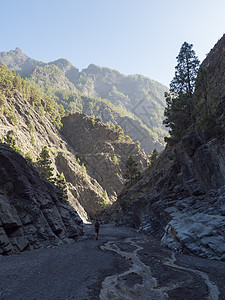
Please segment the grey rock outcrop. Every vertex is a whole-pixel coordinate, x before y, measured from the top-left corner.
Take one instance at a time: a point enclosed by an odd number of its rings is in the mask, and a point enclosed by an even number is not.
[[[2,144],[0,148],[0,254],[9,254],[26,250],[34,249],[42,247],[53,246],[73,242],[82,232],[82,222],[75,210],[65,202],[58,190],[51,184],[40,178],[38,171],[33,167],[19,154],[10,149],[7,145]]]
[[[123,175],[126,169],[125,165],[128,158],[131,155],[138,161],[140,170],[146,167],[146,157],[144,152],[134,143],[118,136],[118,133],[114,131],[98,120],[94,120],[94,124],[91,117],[76,113],[62,119],[63,125],[61,132],[63,136],[72,148],[75,153],[76,153],[85,160],[85,165],[87,168],[88,174],[98,182],[104,190],[106,190],[110,197],[116,197],[118,193],[122,190],[124,182]]]
[[[161,155],[161,159],[142,175],[141,179],[131,188],[124,191],[119,198],[119,202],[115,206],[116,214],[112,213],[111,217],[118,223],[129,224],[146,233],[159,236],[162,240],[163,245],[178,251],[182,251],[217,260],[225,260],[225,235],[224,231],[225,221],[225,128],[224,124],[225,114],[224,84],[225,80],[224,70],[225,62],[224,58],[225,52],[225,35],[211,51],[203,63],[208,70],[208,77],[209,83],[217,92],[219,99],[214,114],[215,128],[209,129],[196,130],[193,125],[179,143],[174,146],[167,146],[165,151]]]
[[[224,170],[225,156],[224,158],[225,133],[207,140],[193,132],[186,136],[177,146],[175,150],[175,159],[170,168],[164,172],[159,170],[154,171],[151,175],[144,174],[141,180],[130,190],[123,192],[119,202],[120,206],[119,210],[114,218],[117,222],[129,224],[134,227],[138,227],[141,232],[161,237],[163,245],[178,251],[184,251],[205,257],[221,260],[225,260],[225,236],[224,231],[225,219],[224,215],[225,201],[225,181]]]
[[[66,141],[64,140],[47,115],[42,116],[36,111],[32,107],[21,95],[20,93],[15,93],[13,98],[7,100],[7,107],[10,111],[12,105],[15,105],[15,113],[18,120],[17,126],[12,125],[4,115],[0,114],[0,123],[1,129],[0,134],[0,138],[4,138],[9,133],[11,133],[16,142],[16,144],[21,150],[24,155],[30,153],[34,161],[38,158],[43,146],[47,145],[51,150],[52,165],[54,169],[54,173],[63,172],[67,180],[69,193],[69,199],[73,206],[79,209],[79,213],[83,220],[87,220],[89,215],[94,217],[94,209],[98,210],[99,206],[102,201],[102,197],[104,190],[100,183],[88,176],[83,177],[81,166],[77,163],[75,155],[69,149]],[[32,124],[34,129],[31,133],[28,125]],[[32,144],[31,135],[34,139],[34,144]],[[85,202],[85,209],[83,206]]]

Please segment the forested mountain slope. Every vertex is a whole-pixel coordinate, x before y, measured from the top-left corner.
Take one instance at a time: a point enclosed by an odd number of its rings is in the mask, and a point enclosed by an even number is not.
[[[167,133],[162,123],[165,104],[164,92],[169,89],[159,83],[141,75],[135,75],[127,76],[108,68],[102,68],[92,64],[81,72],[68,61],[65,59],[60,59],[46,64],[27,57],[18,47],[14,50],[0,53],[0,61],[6,64],[9,68],[14,70],[24,78],[26,77],[38,86],[59,104],[63,104],[64,108],[72,112],[78,112],[99,118],[104,122],[108,122],[112,125],[119,125],[123,128],[125,135],[129,135],[135,142],[140,141],[142,148],[149,154],[154,147],[158,150],[162,150],[164,146],[164,137]]]

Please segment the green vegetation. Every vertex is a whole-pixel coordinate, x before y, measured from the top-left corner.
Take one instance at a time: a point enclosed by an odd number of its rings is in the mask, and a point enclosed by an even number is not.
[[[170,132],[170,137],[165,140],[170,143],[175,143],[181,140],[181,139],[190,127],[205,131],[212,135],[220,133],[221,129],[220,123],[218,124],[214,114],[219,103],[220,99],[214,86],[210,83],[207,68],[201,66],[199,69],[199,61],[195,54],[194,50],[191,48],[194,46],[185,42],[181,48],[177,59],[178,63],[176,67],[175,76],[171,82],[170,87],[170,92],[165,94],[167,106],[164,113],[165,117],[164,123],[166,127],[170,127],[169,134]]]
[[[138,141],[136,141],[136,144],[139,149],[140,147],[140,142]]]
[[[150,164],[151,165],[155,163],[159,155],[158,151],[155,149],[151,150],[153,151],[148,155],[148,157]]]
[[[35,132],[35,128],[32,122],[29,122],[27,125],[30,132],[31,133]]]
[[[18,153],[22,154],[21,153],[21,150],[20,149],[16,144],[15,140],[12,134],[10,133],[8,133],[2,140],[2,142],[4,142],[10,146],[10,148],[11,148]]]
[[[104,200],[109,200],[109,198],[106,190],[104,190],[103,197]]]
[[[79,165],[82,166],[83,163],[85,165],[87,163],[87,159],[82,155],[78,153],[77,155],[76,153],[76,160]]]
[[[153,138],[163,143],[163,138],[167,133],[162,124],[164,105],[162,100],[162,96],[166,88],[156,82],[152,81],[146,77],[137,75],[133,76],[126,76],[108,68],[101,68],[96,66],[92,66],[93,70],[89,73],[83,72],[77,78],[67,77],[67,73],[63,73],[64,69],[60,64],[55,65],[54,63],[41,67],[39,66],[30,74],[29,79],[32,84],[37,86],[50,97],[59,105],[61,105],[60,112],[61,116],[66,115],[70,112],[73,113],[83,113],[92,117],[93,115],[106,123],[117,125],[121,117],[128,117],[139,122],[135,125],[145,128]],[[97,73],[94,75],[91,73],[96,67]],[[94,88],[100,84],[101,88],[97,90]],[[109,84],[104,84],[106,76]],[[132,109],[136,106],[137,110]],[[145,98],[145,103],[142,102]]]
[[[30,141],[33,147],[35,147],[35,139],[33,134],[30,135],[31,139]]]
[[[129,137],[131,136],[126,135],[125,138],[126,141],[128,142],[132,142],[133,140]]]
[[[92,125],[94,129],[96,122],[96,120],[94,114],[93,113],[92,117],[91,121],[92,119]]]
[[[81,171],[82,179],[85,179],[87,176],[87,172],[86,167],[83,162],[81,165]]]
[[[117,158],[116,154],[114,154],[113,159],[113,164],[116,166],[118,166],[119,162],[118,157]]]
[[[167,132],[162,124],[164,105],[163,93],[168,89],[159,83],[140,75],[126,76],[117,71],[106,68],[102,68],[91,64],[87,69],[80,72],[67,61],[63,59],[47,64],[29,59],[29,66],[24,66],[17,60],[15,54],[15,60],[10,65],[11,68],[15,68],[16,72],[11,72],[13,80],[12,87],[21,93],[25,99],[30,102],[33,107],[42,116],[46,113],[58,129],[62,126],[61,117],[77,112],[86,114],[90,116],[94,116],[105,123],[107,122],[111,125],[118,125],[123,127],[126,135],[128,131],[136,141],[143,130],[147,130],[149,135],[154,139],[159,146],[164,144],[163,139]],[[13,91],[10,87],[7,91],[7,95],[13,95]],[[17,73],[28,77],[25,81]],[[3,111],[1,104],[0,99],[0,111]],[[6,57],[5,62],[9,63]],[[141,130],[134,130],[135,127]]]
[[[58,188],[62,195],[62,196],[65,200],[69,200],[68,199],[67,189],[65,177],[63,173],[59,174],[58,173],[55,180],[55,184],[57,188]]]
[[[4,112],[5,115],[11,124],[16,125],[18,124],[17,115],[16,117],[15,111],[15,107],[16,106],[12,105],[10,111],[9,109],[5,107]]]
[[[194,50],[192,49],[193,45],[184,42],[177,57],[177,62],[178,62],[176,67],[175,76],[171,82],[170,87],[170,92],[165,94],[167,106],[165,109],[164,114],[166,118],[163,122],[166,126],[166,127],[170,127],[170,137],[165,139],[168,142],[176,142],[180,140],[186,132],[189,126],[193,123],[194,117],[194,109],[195,99],[194,97],[195,83],[198,72],[199,66],[199,61],[195,54]]]
[[[25,156],[25,157],[28,161],[33,162],[33,158],[31,153],[29,151]]]
[[[138,178],[140,175],[140,171],[138,169],[138,164],[131,155],[130,155],[126,163],[126,173],[122,176],[129,181],[127,182],[132,185]]]
[[[123,130],[121,126],[117,125],[116,125],[115,129],[116,133],[117,131],[118,139],[124,140],[125,138]]]
[[[108,206],[110,205],[109,198],[106,190],[105,189],[101,198],[100,208],[103,210],[104,209]]]
[[[62,126],[61,119],[61,113],[63,113],[62,108],[57,105],[55,101],[41,91],[38,87],[33,85],[28,81],[23,79],[18,75],[15,74],[15,72],[11,71],[2,63],[0,66],[0,85],[1,89],[0,94],[0,105],[1,111],[13,125],[16,125],[18,122],[15,111],[15,108],[12,104],[9,110],[6,104],[6,99],[14,96],[15,90],[22,94],[23,98],[25,99],[32,105],[33,109],[37,109],[41,115],[48,114],[55,125],[58,129]]]
[[[55,175],[57,176],[55,178],[54,176],[52,164],[50,152],[50,149],[46,146],[45,145],[42,149],[41,153],[39,154],[39,158],[36,164],[37,164],[39,170],[41,174],[46,180],[55,185],[61,194],[63,198],[67,201],[68,201],[67,188],[65,177],[63,173]],[[28,152],[27,156],[29,154]]]
[[[40,172],[46,180],[50,181],[51,183],[53,180],[53,173],[52,162],[50,156],[50,149],[46,146],[45,145],[42,149],[41,154],[40,152],[39,158],[37,162],[37,164],[39,168]]]

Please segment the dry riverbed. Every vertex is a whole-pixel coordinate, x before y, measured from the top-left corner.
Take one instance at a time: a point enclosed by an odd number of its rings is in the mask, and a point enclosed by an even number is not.
[[[167,249],[161,248],[158,239],[139,234],[135,230],[109,225],[102,225],[100,229],[100,236],[98,241],[94,240],[93,225],[85,225],[85,236],[79,239],[76,243],[59,247],[31,251],[9,256],[0,256],[0,299],[11,300],[35,300],[56,299],[93,300],[98,299],[102,300],[113,299],[141,300],[158,299],[196,299],[221,300],[225,299],[225,262],[219,262],[179,253],[175,253]]]

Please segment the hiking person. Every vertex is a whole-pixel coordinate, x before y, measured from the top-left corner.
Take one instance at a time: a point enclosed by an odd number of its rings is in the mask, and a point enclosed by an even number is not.
[[[94,224],[95,228],[95,232],[96,240],[98,240],[98,239],[99,232],[100,224],[98,220],[97,218]]]

